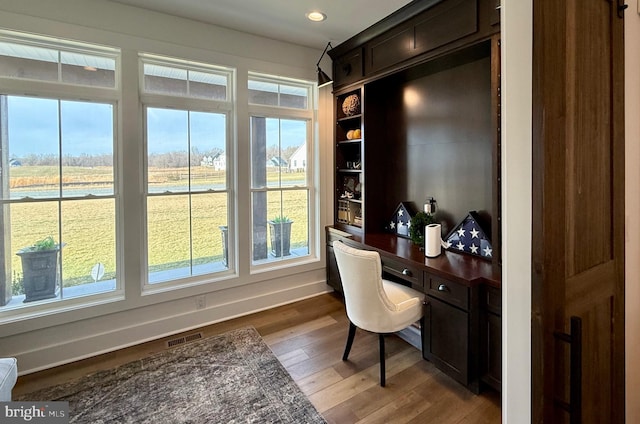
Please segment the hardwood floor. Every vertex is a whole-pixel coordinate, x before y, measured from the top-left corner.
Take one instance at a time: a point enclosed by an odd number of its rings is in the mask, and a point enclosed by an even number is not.
[[[443,424],[500,423],[500,395],[488,390],[477,396],[436,369],[430,362],[423,360],[419,351],[396,336],[387,336],[387,384],[385,388],[379,387],[378,336],[358,330],[348,361],[341,361],[348,325],[343,304],[334,294],[328,294],[190,331],[186,335],[201,331],[205,337],[250,325],[256,328],[307,396],[329,423],[434,423]],[[14,395],[30,392],[38,388],[60,383],[98,370],[111,368],[165,349],[167,340],[177,337],[176,335],[59,367],[20,377],[14,391]]]

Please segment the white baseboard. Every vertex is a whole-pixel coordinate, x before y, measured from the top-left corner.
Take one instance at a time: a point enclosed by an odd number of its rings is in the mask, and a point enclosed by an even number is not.
[[[19,375],[24,375],[146,342],[223,321],[257,312],[323,294],[331,291],[324,280],[290,287],[286,289],[257,295],[250,298],[246,297],[198,310],[194,310],[179,314],[172,314],[151,320],[132,321],[130,325],[97,334],[89,334],[77,336],[66,334],[64,327],[50,329],[60,334],[60,341],[54,345],[36,346],[27,351],[11,353],[18,358]],[[162,304],[155,307],[161,308]]]

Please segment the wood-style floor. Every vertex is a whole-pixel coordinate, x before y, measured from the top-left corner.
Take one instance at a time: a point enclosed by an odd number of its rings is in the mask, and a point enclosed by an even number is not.
[[[348,328],[343,303],[334,294],[328,294],[190,331],[186,335],[201,331],[205,337],[251,325],[257,329],[303,391],[329,423],[436,423],[440,424],[485,423],[500,423],[500,395],[488,390],[476,396],[424,360],[417,349],[395,336],[386,337],[387,365],[386,388],[379,387],[378,336],[358,330],[348,361],[341,360]],[[59,367],[20,377],[14,391],[14,395],[30,392],[38,388],[60,383],[102,369],[106,369],[135,360],[165,349],[166,341],[174,336],[139,345]]]

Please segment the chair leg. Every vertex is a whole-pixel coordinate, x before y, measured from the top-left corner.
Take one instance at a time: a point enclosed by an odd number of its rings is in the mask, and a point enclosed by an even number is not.
[[[383,334],[379,334],[379,340],[380,362],[380,385],[381,387],[385,387],[386,382],[385,361],[385,349],[384,336]]]
[[[356,330],[356,326],[350,321],[350,323],[348,337],[344,352],[342,359],[344,361],[346,361],[350,352],[353,342]]]

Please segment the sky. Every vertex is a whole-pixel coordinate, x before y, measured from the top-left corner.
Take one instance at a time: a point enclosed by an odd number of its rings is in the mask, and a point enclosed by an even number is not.
[[[21,158],[31,154],[58,154],[59,128],[62,128],[62,155],[77,156],[83,154],[92,155],[113,154],[113,106],[108,104],[73,101],[60,101],[49,99],[15,96],[8,96],[9,158]],[[162,153],[187,150],[188,126],[187,112],[171,109],[147,108],[148,121],[149,153]],[[225,118],[224,114],[205,112],[191,112],[191,145],[202,152],[216,148],[225,149]],[[280,130],[282,148],[302,145],[306,138],[306,127],[304,121],[282,120],[279,128],[277,119],[267,119],[267,145],[277,144]],[[62,113],[58,115],[58,103]]]

